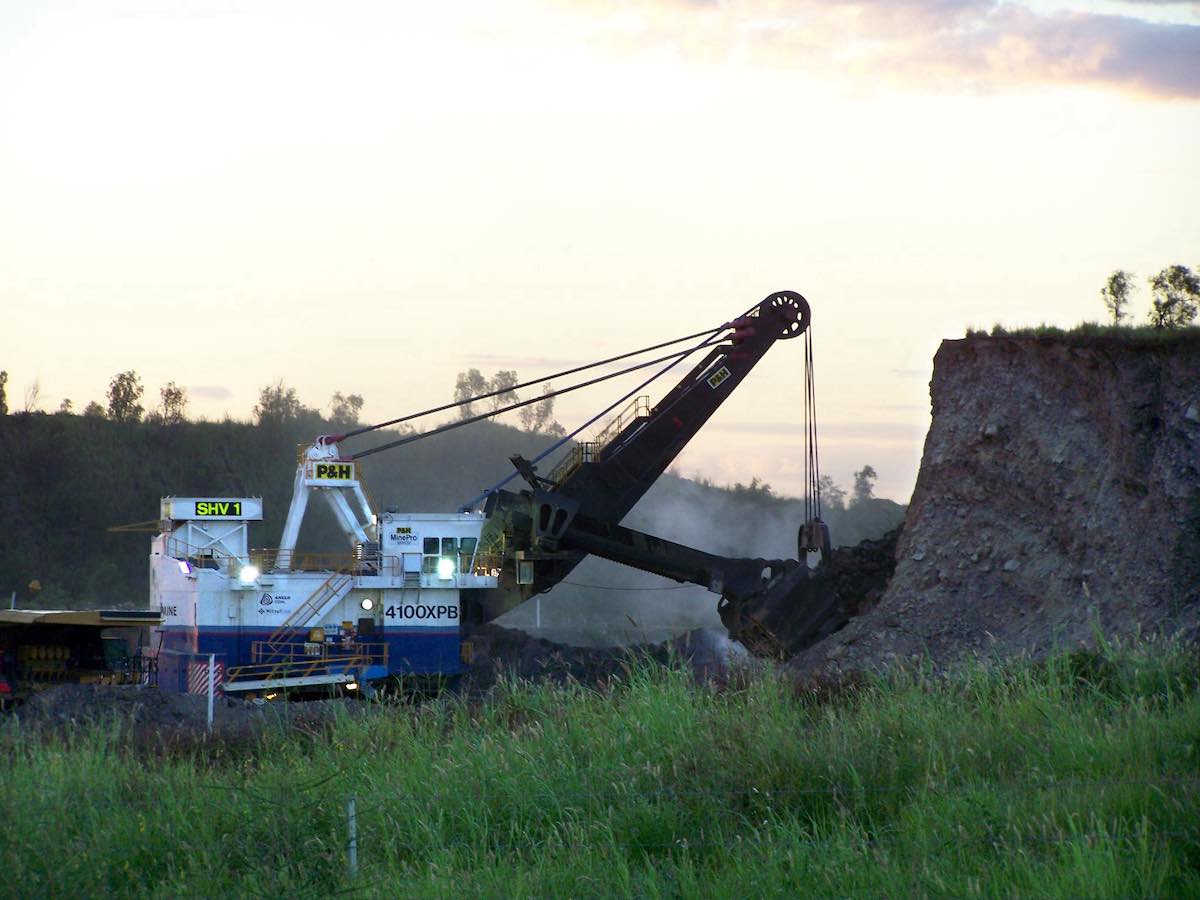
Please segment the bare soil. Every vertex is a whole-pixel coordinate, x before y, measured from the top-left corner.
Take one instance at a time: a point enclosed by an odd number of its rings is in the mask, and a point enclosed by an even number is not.
[[[1059,649],[1095,646],[1102,639],[1155,633],[1195,642],[1200,635],[1200,340],[1140,344],[1111,340],[1077,340],[1069,337],[975,338],[944,342],[937,354],[931,388],[932,420],[914,493],[897,547],[895,574],[881,599],[837,633],[799,655],[793,664],[800,673],[831,673],[886,667],[898,660],[926,659],[941,667],[971,656],[1002,658],[1022,654],[1040,657]]]

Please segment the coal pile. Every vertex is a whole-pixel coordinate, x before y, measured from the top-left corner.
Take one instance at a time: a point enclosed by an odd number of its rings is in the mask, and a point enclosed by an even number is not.
[[[757,664],[744,647],[726,636],[723,629],[705,628],[690,631],[670,641],[614,647],[578,647],[559,644],[529,635],[521,631],[488,624],[473,633],[471,639],[476,654],[462,682],[464,692],[473,696],[485,693],[504,677],[537,682],[565,683],[575,682],[588,687],[602,687],[627,673],[631,665],[645,664],[686,667],[697,681],[723,684],[738,673],[755,668]]]

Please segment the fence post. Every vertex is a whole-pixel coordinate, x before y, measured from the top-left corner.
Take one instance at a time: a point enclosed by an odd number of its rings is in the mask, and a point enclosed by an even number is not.
[[[348,825],[348,873],[351,880],[357,878],[358,867],[357,823],[356,814],[356,799],[352,794],[348,799],[347,805]]]
[[[215,654],[209,653],[208,680],[207,722],[208,731],[212,730],[214,718],[215,671]]]

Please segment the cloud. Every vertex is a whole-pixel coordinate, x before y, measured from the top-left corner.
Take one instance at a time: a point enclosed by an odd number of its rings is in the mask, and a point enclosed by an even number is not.
[[[194,385],[187,388],[190,395],[194,398],[200,398],[218,400],[223,400],[233,398],[233,392],[228,387],[213,385]]]
[[[610,5],[583,4],[597,18],[597,38],[625,49],[667,48],[687,57],[731,59],[828,75],[941,90],[986,90],[1029,85],[1086,85],[1166,98],[1200,98],[1200,25],[1174,21],[1152,21],[1138,16],[1075,11],[1038,12],[1017,3],[992,0],[736,0],[722,4],[659,0],[610,16],[604,12]],[[1145,2],[1140,6],[1195,11],[1200,5]]]
[[[951,71],[976,76],[982,81],[1009,83],[1077,83],[1115,87],[1163,97],[1200,97],[1200,26],[1151,22],[1133,17],[1072,12],[1043,15],[1005,3],[969,23],[972,28],[936,35],[927,49],[942,54]]]

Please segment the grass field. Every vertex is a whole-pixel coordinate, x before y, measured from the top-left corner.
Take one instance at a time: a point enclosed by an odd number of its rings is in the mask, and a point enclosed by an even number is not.
[[[343,718],[330,727],[133,755],[115,726],[48,738],[10,721],[0,735],[6,770],[2,788],[4,893],[13,896],[474,896],[976,896],[1153,897],[1200,895],[1200,668],[1194,650],[1152,643],[945,677],[917,671],[840,690],[800,691],[769,674],[724,692],[694,687],[684,673],[639,664],[606,692],[505,684],[484,704],[452,699]],[[354,880],[348,872],[346,799],[356,797],[359,870]]]

